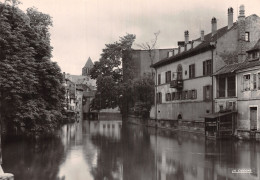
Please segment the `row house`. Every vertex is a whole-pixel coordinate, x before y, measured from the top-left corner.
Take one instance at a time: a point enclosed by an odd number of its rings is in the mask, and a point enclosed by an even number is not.
[[[190,41],[188,31],[184,31],[184,41],[178,42],[178,48],[173,50],[171,57],[165,58],[152,65],[156,73],[156,85],[155,89],[156,97],[156,104],[152,109],[150,114],[151,118],[162,120],[169,120],[204,121],[206,116],[214,117],[219,112],[232,108],[232,112],[237,111],[238,91],[238,76],[235,75],[234,70],[247,60],[247,51],[252,57],[258,55],[253,50],[260,36],[260,18],[255,14],[245,17],[244,5],[241,5],[237,22],[233,22],[233,8],[228,9],[228,25],[219,29],[217,27],[217,21],[214,16],[211,21],[211,33],[204,35],[204,31],[201,31],[200,38]]]
[[[225,66],[214,74],[214,77],[216,81],[216,86],[215,111],[218,112],[230,110],[237,111],[237,116],[236,120],[235,127],[237,131],[236,134],[244,138],[249,138],[250,134],[254,137],[259,134],[260,136],[260,116],[259,112],[260,102],[260,63],[259,59],[260,53],[260,38],[257,43],[254,46],[254,47],[246,51],[246,59],[244,62],[227,65]]]

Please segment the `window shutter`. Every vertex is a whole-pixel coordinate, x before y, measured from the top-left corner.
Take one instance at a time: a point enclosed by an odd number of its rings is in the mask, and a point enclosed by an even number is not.
[[[212,90],[212,85],[210,85],[209,88],[209,100],[212,100],[212,95],[213,97]]]
[[[203,61],[203,75],[205,75],[205,61]]]
[[[192,99],[192,90],[189,90],[188,93],[188,99]]]
[[[193,90],[195,91],[195,94],[194,99],[197,99],[197,90]]]
[[[195,63],[193,66],[193,76],[194,78],[196,74],[195,71]]]
[[[171,71],[169,71],[169,76],[168,74],[169,78],[169,83],[171,80]]]
[[[203,86],[203,100],[206,100],[206,86]]]

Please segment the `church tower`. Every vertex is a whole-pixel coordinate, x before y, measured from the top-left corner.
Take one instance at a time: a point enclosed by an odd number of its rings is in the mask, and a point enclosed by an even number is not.
[[[84,76],[88,76],[90,72],[90,71],[93,67],[94,65],[90,57],[89,57],[85,65],[82,69],[82,75]]]

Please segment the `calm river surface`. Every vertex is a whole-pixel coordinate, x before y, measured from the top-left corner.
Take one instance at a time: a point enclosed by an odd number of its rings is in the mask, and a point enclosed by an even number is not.
[[[15,141],[5,140],[2,144],[2,166],[5,172],[9,172],[15,174],[15,180],[124,180],[211,180],[228,180],[247,179],[260,180],[260,143],[237,141],[206,141],[203,136],[191,133],[178,132],[174,132],[163,130],[156,131],[154,128],[125,124],[120,121],[82,121],[84,122],[66,125],[61,129],[59,137],[48,140],[42,140],[36,143],[24,140]],[[241,169],[251,170],[253,172],[246,174],[232,173],[232,170],[237,170]]]

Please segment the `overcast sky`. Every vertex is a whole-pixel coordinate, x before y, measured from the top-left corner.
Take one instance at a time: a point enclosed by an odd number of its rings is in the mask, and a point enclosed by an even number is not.
[[[184,40],[184,31],[189,29],[190,39],[199,38],[200,30],[204,29],[206,34],[210,32],[211,28],[211,19],[214,15],[218,21],[218,28],[222,27],[227,25],[227,10],[230,6],[234,8],[234,21],[237,21],[237,14],[239,5],[244,4],[246,16],[253,14],[260,16],[260,0],[21,0],[23,4],[18,7],[24,10],[29,7],[35,6],[42,12],[46,13],[53,17],[53,26],[51,29],[51,45],[54,47],[53,52],[53,61],[57,61],[63,71],[72,74],[81,74],[81,70],[89,56],[94,61],[98,60],[101,52],[105,44],[114,42],[118,40],[119,36],[123,36],[127,33],[131,33],[136,35],[136,43],[140,43],[149,41],[154,38],[154,33],[160,30],[160,34],[158,38],[157,48],[171,48],[176,47],[177,41]]]

